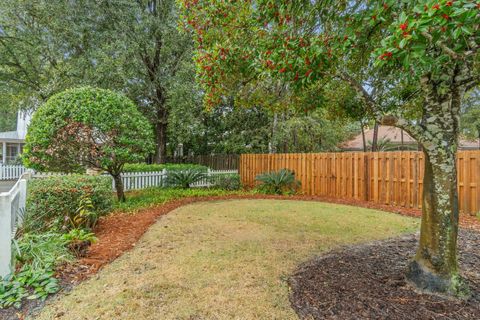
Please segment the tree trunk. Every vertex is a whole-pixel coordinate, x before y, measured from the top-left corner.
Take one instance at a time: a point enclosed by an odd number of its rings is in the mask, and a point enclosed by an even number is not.
[[[158,164],[162,164],[166,162],[167,152],[167,124],[160,121],[155,125],[156,150],[154,160],[154,162]]]
[[[376,152],[378,148],[378,134],[379,126],[378,121],[375,121],[374,128],[373,138],[372,143],[372,152]]]
[[[364,124],[362,120],[360,120],[361,128],[362,137],[363,147],[363,152],[367,152],[367,144],[366,140]]]
[[[458,122],[458,117],[461,100],[461,95],[453,93],[448,98],[428,97],[424,111],[426,121],[423,125],[425,132],[420,138],[425,158],[425,164],[422,206],[422,217],[419,246],[414,259],[407,270],[407,279],[418,288],[425,291],[458,296],[468,296],[468,287],[459,275],[457,256],[457,241],[459,217],[457,182],[456,155],[459,135]]]
[[[123,183],[120,174],[116,174],[118,175],[112,175],[113,178],[115,183],[115,187],[117,195],[117,198],[119,202],[125,202],[126,200],[126,196],[125,196]]]

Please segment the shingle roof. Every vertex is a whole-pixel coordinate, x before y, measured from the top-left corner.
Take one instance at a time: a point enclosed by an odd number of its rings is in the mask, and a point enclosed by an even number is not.
[[[392,143],[397,144],[401,144],[401,129],[395,127],[387,126],[379,126],[378,135],[378,140],[384,139],[388,139]],[[351,150],[363,150],[363,142],[362,133],[353,138],[353,139],[342,144],[342,149]],[[479,140],[469,140],[461,139],[459,145],[460,148],[467,149],[473,149],[478,148],[479,144]],[[417,144],[416,140],[412,138],[409,134],[404,131],[403,134],[403,138],[404,144]],[[367,143],[373,140],[374,128],[365,130],[365,138]]]

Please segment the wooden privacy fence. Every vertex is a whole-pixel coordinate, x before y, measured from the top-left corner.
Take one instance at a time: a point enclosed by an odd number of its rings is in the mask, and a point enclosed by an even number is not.
[[[238,170],[239,166],[239,160],[240,156],[237,154],[226,154],[224,155],[220,154],[218,155],[197,155],[193,156],[173,157],[167,157],[167,163],[191,163],[203,165],[208,167],[214,170]]]
[[[304,194],[349,199],[372,201],[376,203],[412,208],[421,208],[423,184],[424,161],[422,152],[401,152],[371,152],[295,154],[242,154],[240,160],[240,174],[243,185],[251,187],[255,185],[255,177],[261,173],[280,170],[286,168],[294,171],[297,179],[301,181],[301,189]],[[480,151],[460,151],[457,156],[459,195],[460,212],[473,215],[480,211]]]

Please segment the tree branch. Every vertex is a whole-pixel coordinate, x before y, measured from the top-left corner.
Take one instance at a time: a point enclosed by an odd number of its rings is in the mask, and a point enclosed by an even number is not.
[[[423,31],[420,33],[434,45],[436,45],[452,58],[455,60],[457,60],[461,58],[463,58],[463,56],[458,55],[458,54],[446,45],[440,41],[439,41],[435,44],[433,41],[433,36],[427,32],[425,31]]]

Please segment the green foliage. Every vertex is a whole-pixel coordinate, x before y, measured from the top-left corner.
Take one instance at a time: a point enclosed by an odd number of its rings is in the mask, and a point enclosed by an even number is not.
[[[93,243],[97,241],[95,234],[86,230],[82,229],[73,229],[66,234],[62,235],[63,239],[67,242],[67,246],[71,253],[75,255],[78,258],[86,256],[89,246]]]
[[[229,191],[233,191],[240,190],[242,186],[241,187],[241,182],[240,175],[238,174],[226,174],[224,175],[218,175],[212,176],[212,188],[216,188]]]
[[[29,265],[25,265],[18,273],[4,279],[0,280],[0,308],[7,308],[12,306],[19,308],[24,298],[31,299],[38,299],[45,300],[49,294],[52,294],[58,292],[60,288],[58,279],[54,277],[55,272],[53,268],[35,269]]]
[[[279,194],[277,195],[297,193],[296,192],[300,185],[299,181],[295,179],[295,174],[291,171],[286,169],[282,169],[276,172],[269,172],[261,174],[256,177],[256,181],[260,182],[260,185],[256,188],[261,192],[269,194]]]
[[[55,277],[55,267],[62,263],[71,261],[73,257],[67,248],[68,240],[64,238],[61,234],[54,232],[48,232],[40,234],[24,234],[15,244],[16,250],[17,272],[5,278],[0,280],[0,308],[4,308],[12,306],[20,307],[23,298],[44,300],[49,294],[56,293],[59,289],[59,281]]]
[[[153,138],[152,129],[148,122],[139,112],[133,102],[121,94],[107,90],[84,87],[67,90],[52,97],[35,112],[28,130],[24,152],[24,162],[26,166],[42,171],[78,172],[87,167],[104,170],[112,174],[118,174],[125,163],[141,161],[153,151]]]
[[[203,171],[207,171],[208,167],[202,165],[194,164],[176,164],[172,163],[160,164],[133,163],[132,163],[128,163],[123,167],[123,172],[157,172],[165,170],[170,171],[195,170]]]
[[[94,243],[98,240],[95,235],[95,234],[84,229],[73,229],[68,232],[69,233],[63,234],[62,233],[62,238],[68,243],[79,241],[85,242]]]
[[[25,233],[17,242],[17,251],[16,260],[22,265],[29,265],[34,269],[43,269],[53,267],[63,262],[71,261],[72,257],[65,246],[67,243],[66,239],[62,237],[62,235],[56,232],[48,231],[46,232],[37,234],[31,233]]]
[[[199,170],[184,170],[182,171],[174,171],[169,173],[167,177],[167,185],[174,187],[179,187],[185,189],[189,189],[193,183],[199,182],[207,178],[207,174],[203,171]]]
[[[112,201],[111,181],[110,177],[77,175],[71,175],[69,176],[54,176],[46,178],[30,180],[28,187],[28,192],[26,212],[27,212],[23,226],[24,232],[30,232],[39,233],[47,230],[66,231],[73,228],[92,228],[99,217],[111,211],[113,200]]]
[[[464,103],[462,107],[462,111],[460,121],[461,131],[464,136],[469,139],[478,139],[480,136],[480,90],[476,89],[478,90],[473,90],[466,95]]]
[[[126,212],[134,212],[137,210],[151,207],[161,205],[169,201],[176,200],[187,197],[203,197],[224,196],[242,194],[249,194],[248,192],[238,191],[229,191],[221,189],[191,188],[187,189],[169,188],[151,188],[129,192],[129,201],[125,203],[116,202],[115,211]]]
[[[338,151],[341,143],[348,140],[357,132],[358,128],[347,122],[327,119],[325,110],[320,109],[307,113],[296,112],[292,115],[284,114],[284,117],[279,122],[272,140],[277,152],[311,152]]]

